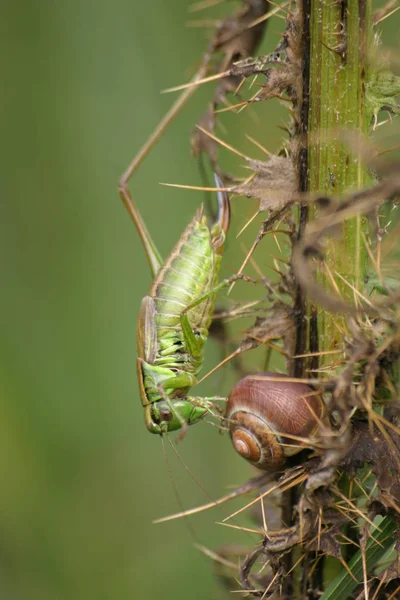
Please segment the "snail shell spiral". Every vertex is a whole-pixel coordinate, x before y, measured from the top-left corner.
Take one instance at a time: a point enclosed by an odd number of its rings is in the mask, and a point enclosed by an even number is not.
[[[304,446],[287,436],[295,436],[301,438],[308,438],[316,432],[323,410],[323,402],[321,396],[305,383],[286,381],[287,376],[273,373],[259,373],[244,377],[233,388],[228,398],[225,415],[234,447],[239,454],[259,468],[268,470],[282,466],[286,457],[299,452]]]

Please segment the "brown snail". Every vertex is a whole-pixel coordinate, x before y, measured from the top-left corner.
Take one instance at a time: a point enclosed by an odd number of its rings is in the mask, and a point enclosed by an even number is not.
[[[284,462],[286,457],[295,454],[304,448],[304,444],[289,437],[307,438],[316,432],[323,410],[323,402],[321,396],[307,384],[300,382],[293,382],[284,375],[273,373],[259,373],[246,376],[234,386],[228,398],[225,416],[227,420],[232,442],[237,452],[257,467],[265,470],[279,468]]]

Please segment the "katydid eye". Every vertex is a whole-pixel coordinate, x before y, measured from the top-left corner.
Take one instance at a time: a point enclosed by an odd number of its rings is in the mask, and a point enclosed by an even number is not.
[[[161,408],[159,412],[159,421],[167,421],[167,422],[172,420],[173,416],[171,412],[168,408]]]

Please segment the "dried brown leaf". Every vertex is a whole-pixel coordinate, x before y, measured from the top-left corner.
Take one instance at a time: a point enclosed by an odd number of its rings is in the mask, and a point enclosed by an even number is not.
[[[211,45],[213,51],[222,51],[225,55],[225,70],[232,60],[238,60],[252,54],[257,48],[263,34],[265,27],[265,22],[262,22],[252,27],[249,25],[257,19],[268,12],[269,4],[263,0],[244,0],[244,7],[235,14],[227,18],[221,22],[212,40]]]
[[[390,430],[386,431],[386,436],[390,437],[391,443],[389,444],[387,438],[375,426],[371,431],[371,426],[367,423],[356,423],[353,428],[352,443],[350,448],[343,462],[342,466],[353,471],[367,463],[371,465],[371,469],[376,477],[378,486],[380,490],[379,501],[388,509],[400,512],[400,438],[398,434]]]
[[[338,541],[337,536],[341,536],[340,526],[336,526],[331,528],[327,531],[322,533],[307,544],[307,549],[321,552],[327,555],[333,556],[337,558],[341,558],[342,554],[341,549],[342,544]]]
[[[217,159],[218,149],[218,143],[203,131],[214,132],[215,124],[215,119],[214,108],[212,104],[210,104],[205,113],[199,121],[197,125],[193,130],[190,138],[191,148],[193,156],[198,157],[203,152],[208,155],[213,165],[214,165]]]

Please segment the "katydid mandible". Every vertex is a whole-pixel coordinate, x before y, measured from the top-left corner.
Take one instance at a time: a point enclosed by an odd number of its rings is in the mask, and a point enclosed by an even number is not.
[[[197,383],[197,376],[202,366],[204,349],[213,312],[216,293],[237,279],[248,279],[240,275],[234,275],[218,284],[218,278],[226,234],[230,223],[230,205],[227,193],[221,190],[217,191],[218,213],[216,221],[209,226],[201,208],[187,227],[167,259],[163,262],[136,206],[125,181],[121,181],[119,189],[121,197],[134,222],[144,247],[154,279],[149,292],[142,300],[137,327],[137,372],[141,402],[144,408],[145,423],[151,433],[161,434],[180,429],[197,422],[215,407],[213,397],[205,398],[188,395],[189,389]],[[224,188],[221,180],[215,175],[216,188]]]

